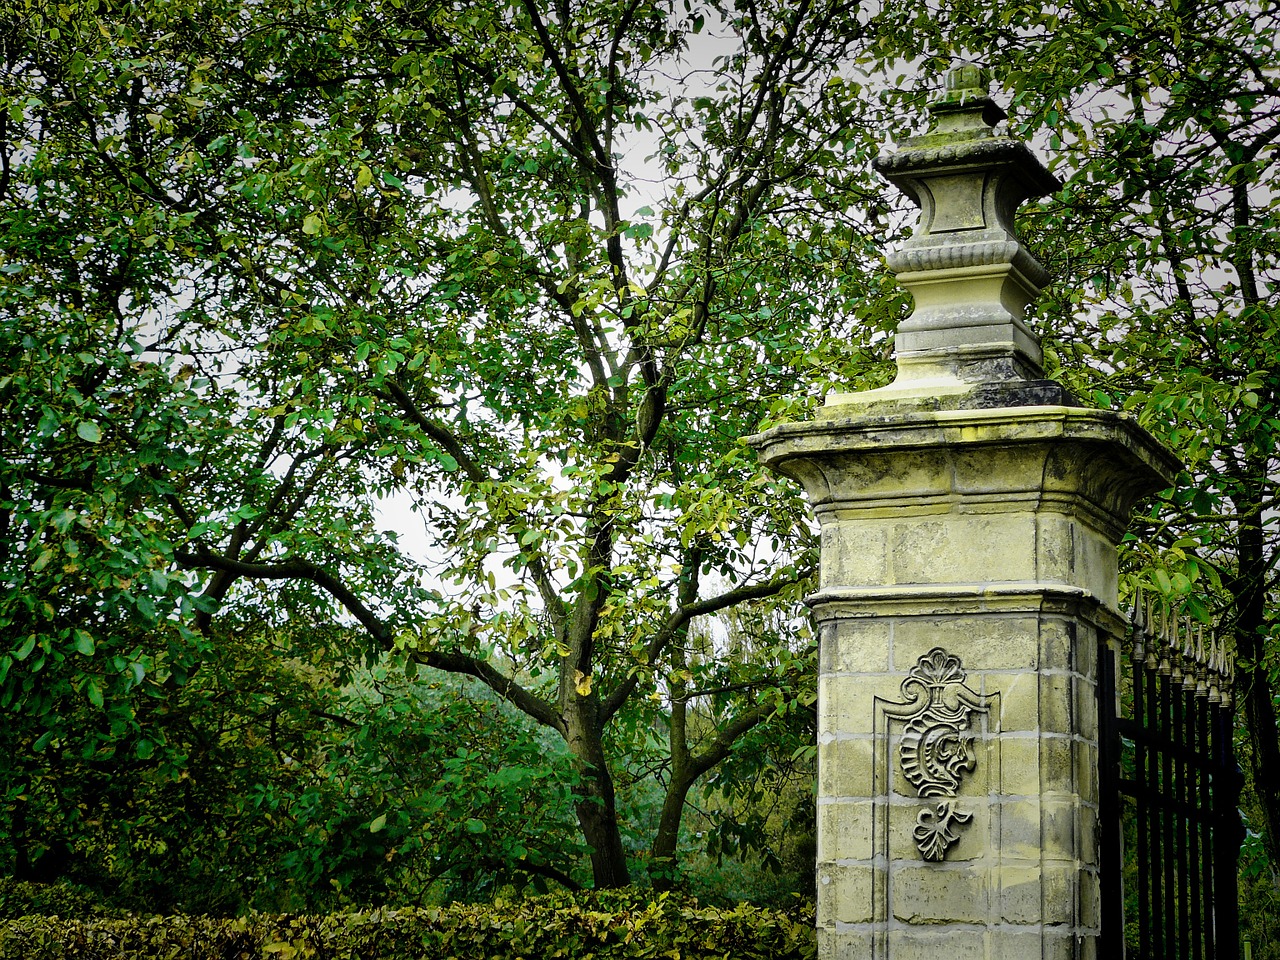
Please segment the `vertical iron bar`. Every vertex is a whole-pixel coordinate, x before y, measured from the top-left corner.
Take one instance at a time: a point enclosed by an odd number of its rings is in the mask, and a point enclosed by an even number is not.
[[[1137,819],[1136,845],[1137,849],[1137,902],[1139,941],[1144,952],[1152,943],[1150,872],[1150,839],[1152,832],[1151,814],[1146,787],[1148,774],[1148,751],[1146,733],[1148,719],[1147,672],[1145,664],[1140,658],[1133,662],[1134,713],[1138,726],[1134,736],[1135,752],[1134,778]]]
[[[1185,793],[1188,813],[1189,869],[1189,895],[1192,960],[1204,960],[1203,940],[1206,923],[1206,914],[1201,885],[1201,865],[1208,852],[1201,849],[1201,835],[1202,811],[1199,804],[1204,758],[1203,753],[1204,745],[1199,736],[1200,703],[1193,685],[1184,691],[1186,714],[1184,724],[1187,752],[1193,759],[1188,766],[1189,776]]]
[[[1171,960],[1178,955],[1176,897],[1177,887],[1176,870],[1175,823],[1173,780],[1173,683],[1167,673],[1162,673],[1160,680],[1160,745],[1162,753],[1161,775],[1159,788],[1163,830],[1162,845],[1164,909],[1164,958]]]
[[[1214,796],[1216,909],[1215,939],[1220,960],[1239,960],[1239,919],[1237,877],[1239,851],[1243,830],[1238,809],[1238,800],[1243,778],[1234,758],[1232,713],[1226,707],[1215,705],[1213,709],[1216,770]]]
[[[1188,878],[1188,833],[1191,827],[1186,800],[1187,762],[1185,716],[1184,709],[1186,694],[1180,677],[1177,682],[1171,684],[1174,714],[1174,737],[1172,745],[1175,756],[1175,781],[1171,800],[1176,803],[1175,820],[1176,827],[1178,918],[1178,956],[1186,960],[1191,957],[1191,929],[1190,918],[1191,907]]]
[[[1200,799],[1202,813],[1201,830],[1203,841],[1203,855],[1201,866],[1203,881],[1203,896],[1205,907],[1202,932],[1206,947],[1205,960],[1217,960],[1215,929],[1218,917],[1216,905],[1218,893],[1215,887],[1215,857],[1214,834],[1212,814],[1213,788],[1217,775],[1214,763],[1211,716],[1212,708],[1206,696],[1198,697],[1199,715],[1199,733],[1200,757],[1203,764]]]
[[[1150,909],[1153,959],[1165,960],[1165,941],[1163,881],[1163,823],[1159,800],[1160,756],[1158,734],[1160,727],[1160,702],[1158,673],[1148,665],[1146,671],[1149,699],[1149,714],[1145,729],[1148,736],[1148,768],[1145,774],[1145,786],[1150,804],[1151,830],[1148,839],[1151,855],[1149,883],[1151,887]]]
[[[1117,663],[1122,651],[1117,651],[1100,631],[1099,635],[1098,664],[1099,758],[1100,765],[1098,809],[1100,852],[1099,861],[1100,935],[1103,955],[1122,957],[1125,925],[1123,884],[1124,838],[1120,785],[1123,752],[1118,727],[1119,688]]]

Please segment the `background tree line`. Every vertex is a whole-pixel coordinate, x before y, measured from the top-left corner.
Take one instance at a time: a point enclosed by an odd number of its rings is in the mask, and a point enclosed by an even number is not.
[[[477,850],[454,889],[489,879],[607,885],[678,882],[685,811],[697,803],[717,851],[764,843],[768,832],[729,799],[804,759],[814,659],[796,607],[815,564],[812,532],[796,490],[763,474],[738,440],[766,423],[801,417],[827,389],[876,386],[888,375],[888,333],[906,305],[879,260],[909,216],[869,164],[885,137],[922,120],[928,78],[962,57],[993,66],[1017,130],[1046,154],[1065,189],[1025,213],[1023,232],[1058,279],[1038,315],[1054,372],[1088,402],[1130,410],[1182,455],[1188,469],[1134,530],[1125,573],[1220,628],[1240,656],[1254,869],[1280,862],[1280,744],[1276,735],[1275,548],[1275,142],[1280,133],[1274,11],[1255,3],[889,4],[871,11],[847,2],[378,2],[9,0],[0,17],[0,268],[3,272],[0,667],[8,755],[3,810],[11,869],[33,871],[56,843],[83,854],[103,797],[73,794],[149,777],[152,818],[191,808],[201,778],[277,783],[287,815],[334,804],[310,856],[341,887],[336,863]],[[381,497],[414,501],[431,542],[430,561],[413,561],[376,519]],[[648,818],[632,802],[639,784],[654,793]],[[264,747],[233,761],[217,750]]]

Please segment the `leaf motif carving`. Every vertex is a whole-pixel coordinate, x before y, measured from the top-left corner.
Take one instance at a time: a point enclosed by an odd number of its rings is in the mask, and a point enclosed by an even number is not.
[[[972,813],[957,810],[954,805],[954,800],[946,799],[920,810],[917,820],[917,825],[913,832],[913,836],[925,859],[931,861],[942,861],[950,845],[959,839],[954,826],[972,821]]]
[[[977,761],[974,736],[968,732],[973,714],[988,712],[974,697],[957,696],[950,688],[963,687],[966,676],[959,658],[937,646],[919,658],[902,685],[904,697],[916,694],[911,702],[917,706],[914,712],[900,717],[905,723],[899,747],[899,761],[903,774],[922,799],[936,800],[920,812],[913,836],[925,860],[938,861],[944,859],[947,849],[959,839],[956,827],[972,820],[972,813],[958,810],[955,805],[957,792],[965,776],[976,769]],[[928,695],[919,695],[922,688]]]

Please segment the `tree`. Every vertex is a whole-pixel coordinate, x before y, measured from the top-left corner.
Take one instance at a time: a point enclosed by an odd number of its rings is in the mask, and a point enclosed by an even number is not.
[[[202,668],[224,622],[358,624],[365,651],[472,678],[563,739],[577,769],[576,814],[599,887],[629,882],[615,801],[610,731],[626,734],[665,696],[677,716],[700,691],[685,654],[693,619],[741,604],[794,601],[813,565],[813,544],[794,489],[762,475],[738,441],[760,417],[798,417],[824,382],[848,385],[883,358],[883,337],[902,305],[882,276],[862,269],[874,254],[861,215],[880,102],[839,72],[864,32],[854,4],[831,1],[688,4],[648,0],[448,4],[425,0],[165,0],[12,0],[0,16],[0,264],[4,363],[0,519],[4,556],[0,706],[27,719],[36,746],[48,745],[73,721],[66,698],[80,697],[103,718],[106,739],[138,735],[137,696],[153,682],[171,693]],[[795,697],[807,660],[785,637],[770,655],[708,677],[720,698],[720,734],[703,749],[682,743],[674,721],[668,801],[651,854],[665,860],[690,787]],[[414,498],[433,543],[431,566],[414,564],[376,523],[376,502],[391,492]],[[708,74],[683,59],[700,32],[715,27],[731,40]]]
[[[886,12],[880,53],[919,56],[926,72],[962,55],[990,63],[1016,107],[1014,125],[1046,146],[1065,188],[1028,214],[1028,232],[1058,281],[1039,314],[1062,377],[1091,402],[1132,412],[1185,459],[1186,469],[1128,541],[1130,577],[1213,626],[1235,649],[1252,780],[1263,814],[1262,828],[1273,864],[1280,864],[1280,735],[1276,714],[1280,681],[1280,622],[1275,601],[1280,541],[1276,507],[1280,429],[1280,368],[1276,346],[1280,228],[1274,188],[1280,154],[1280,65],[1276,44],[1280,13],[1263,3],[1121,2],[1055,5],[944,3],[926,13],[900,4]]]

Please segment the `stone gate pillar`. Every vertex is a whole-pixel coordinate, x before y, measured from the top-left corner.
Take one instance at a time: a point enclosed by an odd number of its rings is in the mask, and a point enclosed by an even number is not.
[[[821,525],[821,588],[809,599],[820,634],[818,854],[818,928],[821,960],[1019,960],[1095,958],[1099,923],[1097,815],[1099,726],[1094,684],[1099,646],[1118,634],[1116,546],[1135,500],[1168,484],[1178,462],[1133,421],[1113,412],[1084,409],[1042,374],[1039,342],[1025,323],[1025,311],[1048,278],[1012,231],[1016,206],[1059,185],[1022,142],[992,128],[1005,118],[976,67],[953,69],[943,98],[930,107],[934,129],[877,158],[876,168],[921,206],[920,224],[889,263],[916,303],[896,335],[897,380],[880,390],[830,396],[815,421],[779,426],[751,439],[766,465],[803,483]]]

